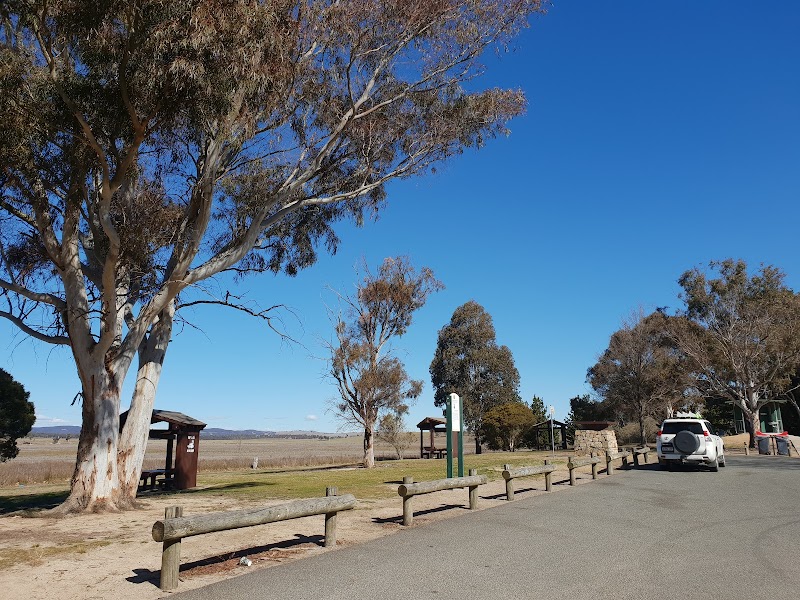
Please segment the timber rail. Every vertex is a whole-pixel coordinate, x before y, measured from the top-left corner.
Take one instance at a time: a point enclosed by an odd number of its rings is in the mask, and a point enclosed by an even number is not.
[[[592,479],[597,479],[598,475],[598,465],[604,460],[598,456],[591,456],[584,458],[579,458],[571,457],[567,465],[569,472],[569,484],[573,487],[576,483],[574,469],[581,467],[588,465],[591,465],[592,475]]]
[[[510,465],[504,465],[504,469],[502,475],[505,481],[506,491],[506,496],[508,501],[514,501],[514,479],[517,478],[543,474],[545,475],[545,491],[551,491],[552,485],[552,473],[556,470],[556,466],[551,464],[546,458],[543,465],[537,466],[512,468]]]
[[[628,459],[630,459],[632,455],[632,452],[628,450],[616,452],[606,452],[606,467],[607,475],[613,475],[614,470],[613,461],[621,459],[623,468],[628,465]]]
[[[325,547],[336,546],[336,516],[339,511],[353,509],[356,504],[355,496],[348,494],[339,496],[335,487],[328,487],[326,497],[300,500],[264,508],[218,512],[184,517],[182,507],[170,507],[166,509],[165,518],[153,524],[152,533],[153,539],[158,542],[163,542],[160,588],[166,591],[177,588],[180,563],[181,540],[187,537],[317,515],[325,515]]]
[[[648,465],[648,456],[652,449],[647,446],[642,447],[634,448],[632,452],[633,452],[633,458],[634,466],[639,466],[639,458],[641,455],[644,459],[644,463]]]
[[[413,515],[412,500],[415,495],[425,494],[439,491],[469,487],[469,509],[476,510],[478,500],[477,489],[479,485],[484,485],[488,483],[488,478],[484,475],[477,475],[477,469],[469,469],[469,476],[428,481],[414,483],[412,477],[405,477],[403,483],[398,488],[398,494],[403,498],[403,525],[408,526],[413,523]]]

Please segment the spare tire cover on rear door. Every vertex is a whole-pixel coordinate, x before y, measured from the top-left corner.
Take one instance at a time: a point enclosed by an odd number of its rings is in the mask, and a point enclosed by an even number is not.
[[[675,448],[679,450],[683,454],[692,454],[699,448],[700,444],[697,436],[689,431],[684,430],[677,433],[673,441]]]

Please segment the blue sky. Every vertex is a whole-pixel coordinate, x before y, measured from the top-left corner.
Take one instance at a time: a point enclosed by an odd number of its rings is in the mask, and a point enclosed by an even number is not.
[[[510,347],[521,376],[521,395],[527,402],[535,393],[556,408],[556,418],[566,417],[569,397],[589,392],[584,376],[623,319],[638,308],[679,307],[677,279],[683,271],[714,259],[743,258],[753,267],[765,262],[783,268],[790,286],[800,291],[796,233],[800,204],[800,3],[788,0],[765,3],[718,1],[661,3],[624,0],[613,3],[558,1],[518,39],[514,52],[490,61],[483,85],[523,88],[529,100],[528,113],[511,123],[512,134],[451,161],[432,176],[391,184],[388,206],[377,221],[359,229],[345,223],[337,229],[343,242],[336,256],[321,255],[318,264],[294,278],[268,276],[246,280],[236,288],[264,306],[281,303],[292,308],[283,321],[300,345],[283,342],[260,323],[224,309],[199,308],[189,318],[203,330],[186,329],[174,338],[167,357],[156,407],[184,412],[217,427],[240,429],[337,431],[338,423],[327,407],[336,390],[325,372],[323,340],[332,337],[326,307],[337,304],[327,285],[348,293],[356,280],[355,267],[362,257],[375,268],[386,256],[408,255],[416,266],[430,266],[447,288],[432,297],[396,347],[411,377],[426,380],[425,390],[406,421],[411,427],[426,416],[437,416],[428,371],[438,333],[459,305],[474,299],[493,316],[498,342]],[[80,406],[69,406],[80,386],[67,350],[30,342],[3,321],[0,325],[0,364],[29,390],[38,415],[37,426],[80,423]]]

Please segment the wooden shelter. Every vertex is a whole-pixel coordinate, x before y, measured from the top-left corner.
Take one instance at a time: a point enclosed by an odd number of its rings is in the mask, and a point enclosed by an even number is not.
[[[146,489],[154,489],[157,485],[162,488],[181,490],[196,487],[200,431],[206,427],[205,423],[178,412],[159,410],[152,410],[151,425],[157,423],[164,422],[168,424],[168,429],[149,429],[149,439],[163,439],[167,440],[165,467],[161,469],[143,470],[141,477],[142,486]],[[124,425],[129,411],[120,414],[120,431]]]
[[[446,433],[446,420],[434,417],[427,417],[416,425],[420,430],[420,458],[441,458],[447,455],[446,442],[444,448],[437,448],[435,442],[435,433]],[[429,445],[425,447],[424,438],[424,432],[429,431]]]
[[[566,423],[553,419],[551,429],[551,420],[547,420],[536,424],[532,427],[533,437],[536,441],[536,450],[546,449],[550,449],[555,446],[565,450],[567,449]],[[547,434],[547,446],[543,447],[539,442],[540,438],[540,433],[544,430]],[[558,444],[554,444],[554,430],[559,428],[560,434],[560,440]]]

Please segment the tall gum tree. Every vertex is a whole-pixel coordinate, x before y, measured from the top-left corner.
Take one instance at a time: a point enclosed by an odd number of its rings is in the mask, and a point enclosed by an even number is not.
[[[386,258],[377,273],[373,274],[364,266],[365,274],[354,295],[338,295],[345,305],[345,313],[337,316],[335,320],[336,342],[330,344],[329,374],[336,383],[339,397],[334,406],[337,416],[348,424],[359,426],[363,429],[363,465],[367,468],[374,467],[374,442],[376,426],[380,417],[390,414],[401,415],[408,411],[407,401],[415,400],[421,393],[424,382],[410,379],[402,362],[393,354],[392,341],[404,335],[412,323],[414,313],[425,304],[429,295],[443,288],[430,269],[422,268],[417,274],[407,257]]]
[[[785,274],[772,265],[762,265],[754,275],[749,275],[745,261],[728,259],[709,263],[708,269],[695,268],[684,273],[679,280],[686,307],[681,316],[672,320],[671,334],[677,345],[686,356],[700,392],[706,395],[726,398],[742,410],[750,428],[750,445],[754,446],[754,433],[759,430],[759,410],[763,405],[788,393],[798,385],[792,378],[800,364],[800,298],[784,284]]]
[[[635,419],[639,425],[641,443],[646,444],[645,419],[659,415],[669,405],[679,403],[690,384],[686,375],[683,357],[671,342],[668,332],[669,317],[658,311],[647,316],[639,309],[611,336],[608,347],[587,373],[587,381],[604,401],[607,409],[617,410]]]
[[[492,407],[507,403],[521,402],[519,391],[520,377],[509,348],[505,346],[498,346],[492,318],[479,303],[471,300],[455,309],[449,323],[438,332],[437,345],[429,370],[434,391],[434,402],[436,406],[444,406],[450,393],[457,393],[462,399],[465,424],[475,435],[476,453],[481,453],[481,437],[484,416]]]
[[[318,246],[334,251],[339,243],[332,226],[344,218],[361,223],[383,206],[387,181],[424,173],[435,164],[507,131],[506,122],[524,111],[524,95],[516,89],[475,91],[485,49],[504,48],[542,7],[538,0],[173,0],[109,0],[95,3],[66,0],[9,0],[0,7],[0,315],[39,341],[70,348],[82,386],[82,428],[70,494],[60,512],[125,508],[132,505],[141,468],[150,416],[175,322],[184,306],[204,301],[267,316],[229,293],[215,297],[203,283],[222,273],[295,272],[314,263]],[[128,420],[119,432],[120,391],[132,367],[136,378]]]

